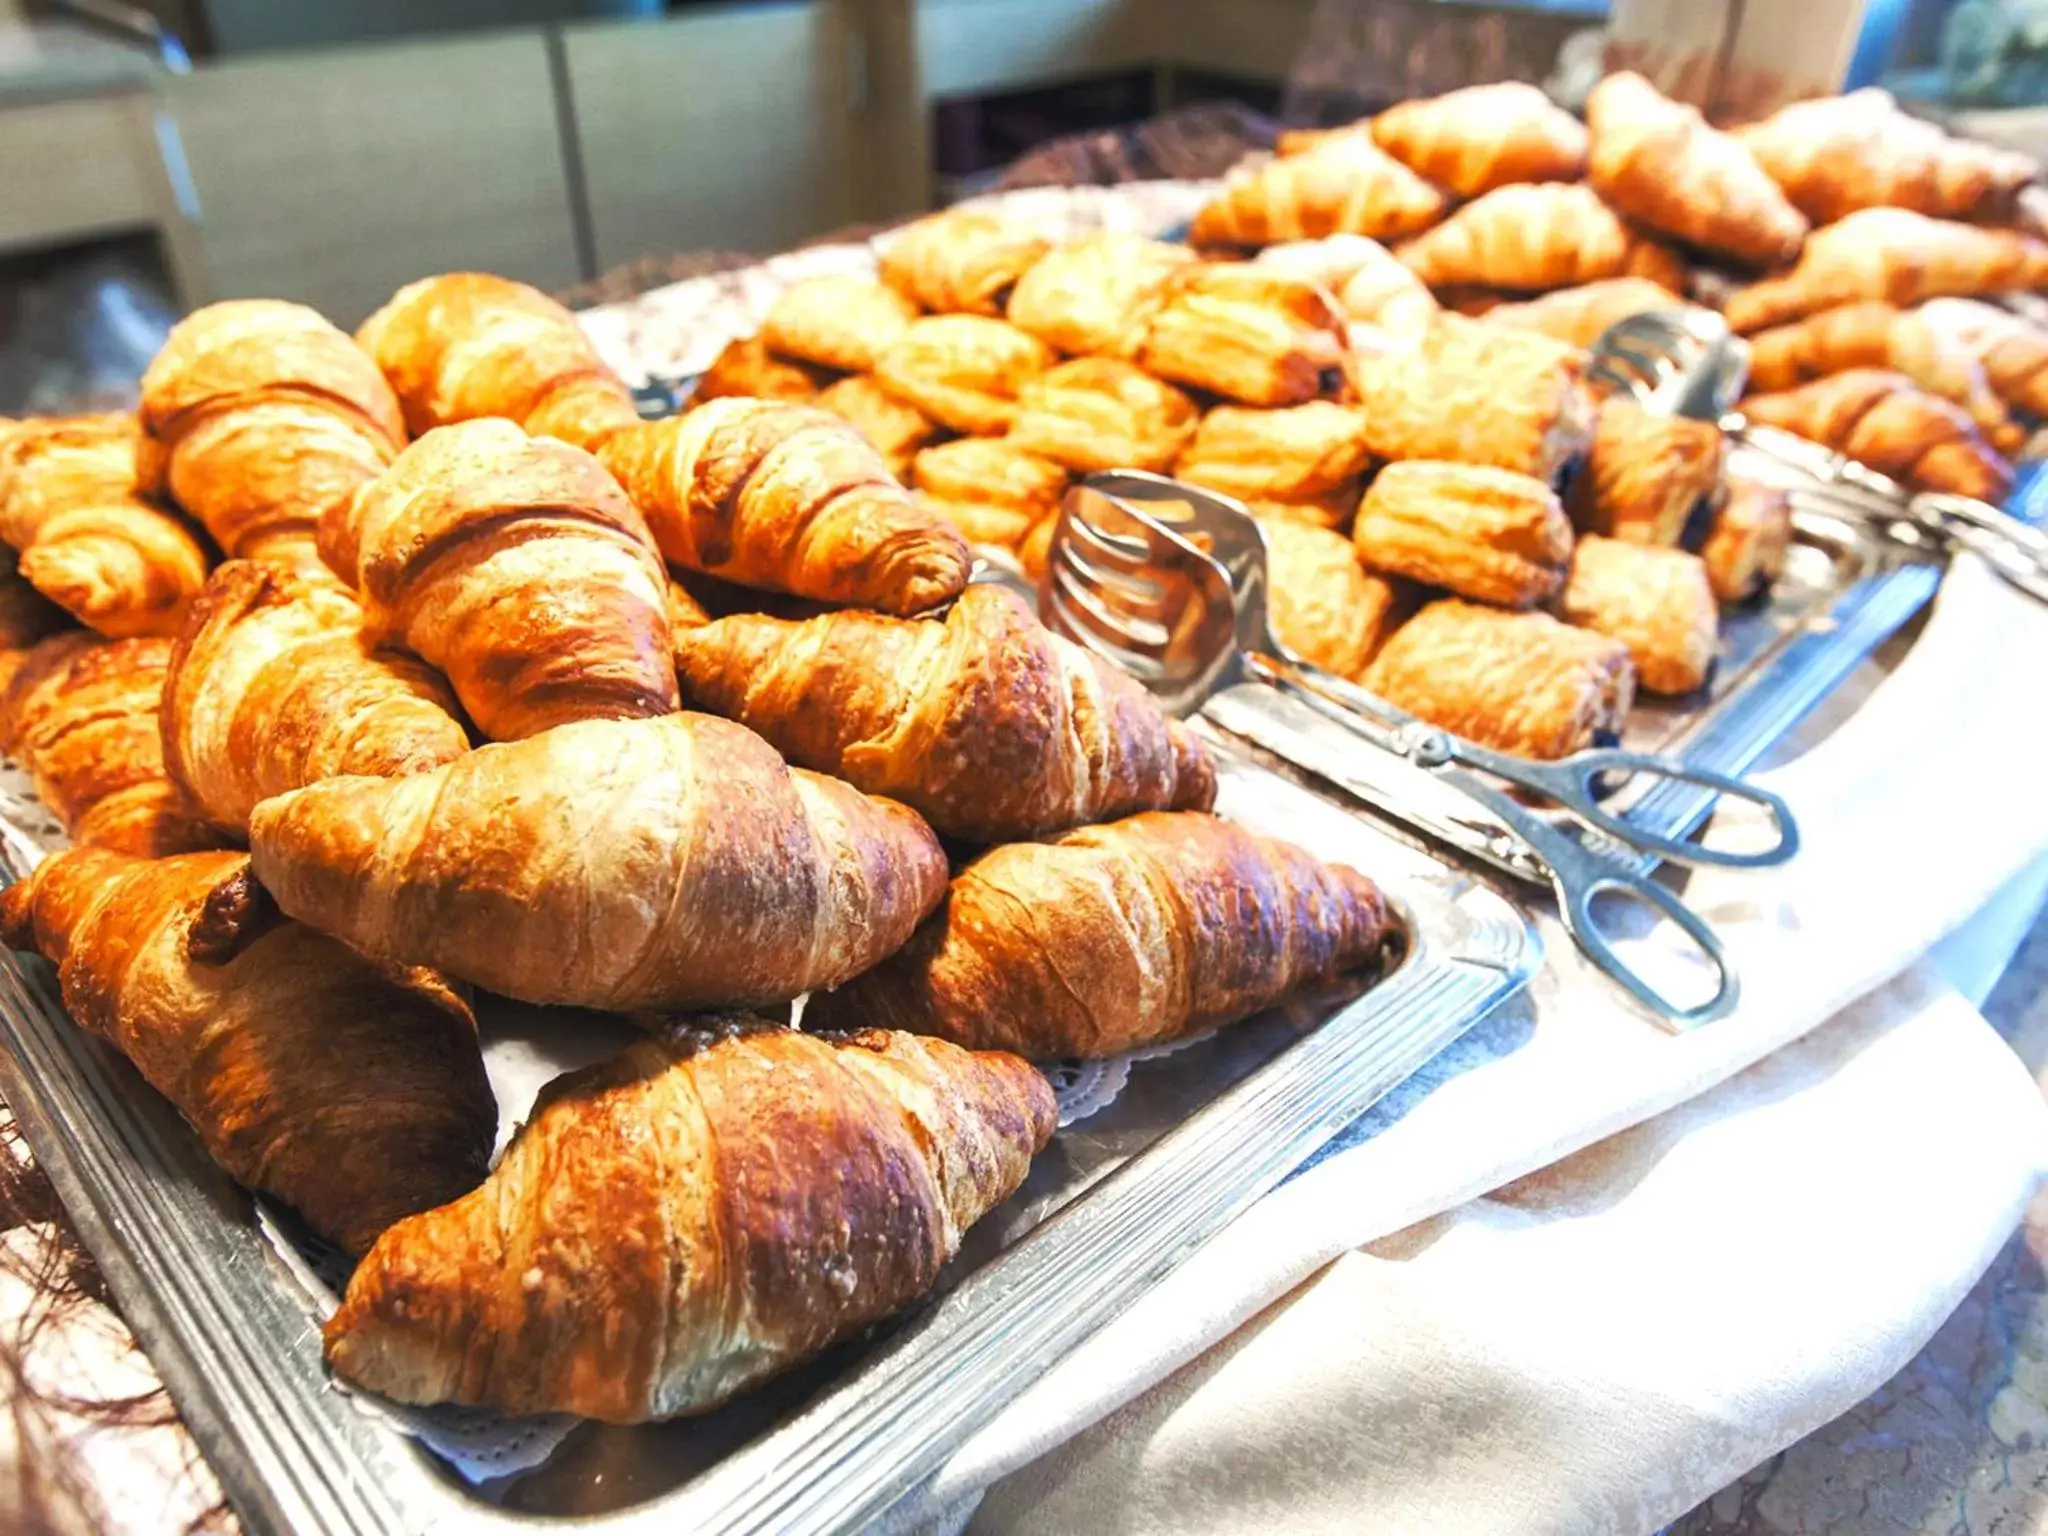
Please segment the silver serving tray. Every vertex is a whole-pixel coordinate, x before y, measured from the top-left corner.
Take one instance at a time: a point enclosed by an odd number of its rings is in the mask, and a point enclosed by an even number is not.
[[[888,1509],[1044,1372],[1144,1294],[1248,1205],[1296,1171],[1393,1089],[1525,984],[1541,961],[1541,942],[1520,911],[1487,886],[1387,838],[1325,798],[1224,747],[1223,810],[1263,832],[1285,834],[1372,872],[1392,894],[1412,936],[1409,950],[1378,984],[1294,1003],[1134,1068],[1125,1094],[1097,1115],[1059,1133],[1017,1195],[977,1226],[932,1298],[901,1318],[709,1416],[638,1428],[582,1425],[544,1467],[481,1490],[464,1483],[399,1427],[338,1391],[321,1362],[317,1325],[325,1304],[259,1228],[250,1200],[215,1169],[189,1131],[112,1049],[72,1026],[62,1012],[50,967],[29,956],[0,958],[0,1090],[246,1526],[255,1531],[362,1532],[534,1529],[569,1523],[602,1531],[815,1532],[847,1530]],[[546,1010],[480,1009],[486,1034],[523,1029]]]

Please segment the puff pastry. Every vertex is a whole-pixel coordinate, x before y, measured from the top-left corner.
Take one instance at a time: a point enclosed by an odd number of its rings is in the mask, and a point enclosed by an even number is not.
[[[1779,487],[1729,471],[1725,494],[1716,508],[1700,552],[1715,594],[1723,603],[1743,602],[1774,582],[1782,570],[1792,535],[1792,518],[1789,494]]]
[[[689,399],[690,407],[719,398],[750,398],[801,401],[813,399],[833,378],[831,370],[774,354],[760,335],[754,335],[729,342],[698,379]]]
[[[973,542],[1016,546],[1034,524],[1057,514],[1070,475],[1062,466],[1027,452],[1003,438],[964,438],[923,450],[914,461],[911,478],[924,505],[944,517]]]
[[[1472,285],[1522,291],[1541,291],[1626,275],[1646,277],[1670,289],[1684,284],[1685,265],[1671,250],[1632,228],[1595,190],[1582,184],[1515,184],[1494,190],[1457,210],[1439,225],[1396,248],[1396,255],[1431,289]]]
[[[1992,389],[2011,406],[2036,417],[2048,416],[2048,328],[1994,305],[1963,299],[1938,299],[1921,307],[1921,320],[1934,335],[1977,359]]]
[[[1855,369],[1779,393],[1752,396],[1743,402],[1743,410],[1752,421],[1777,427],[1826,445],[1917,489],[1944,491],[1999,502],[2012,486],[2012,466],[1988,445],[1962,407],[1917,388],[1902,374],[1875,369]]]
[[[24,650],[43,638],[72,626],[72,617],[40,593],[19,574],[16,557],[12,549],[0,543],[0,653]]]
[[[1706,566],[1700,557],[1683,550],[1646,546],[1589,534],[1578,542],[1560,604],[1560,613],[1570,623],[1625,643],[1642,689],[1669,696],[1690,693],[1705,685],[1712,670],[1718,639],[1718,606]]]
[[[899,954],[837,992],[810,1000],[817,1028],[849,1027],[863,1020],[1040,1059],[1107,1056],[1231,1023],[1346,970],[1378,963],[1397,936],[1384,895],[1364,875],[1206,814],[1163,812],[1066,833],[1050,841],[1006,845],[981,856],[955,878],[944,907]]]
[[[1174,271],[1152,292],[1133,328],[1130,360],[1157,376],[1249,405],[1276,407],[1301,404],[1342,390],[1345,376],[1344,316],[1321,290],[1296,278],[1250,265],[1203,264]]]
[[[1633,697],[1635,677],[1627,646],[1618,640],[1564,624],[1542,612],[1509,612],[1446,599],[1428,605],[1394,632],[1365,674],[1364,685],[1399,706],[1453,732],[1499,750],[1542,759],[1555,759],[1616,738]]]
[[[1964,296],[2048,288],[2048,244],[2021,233],[1929,218],[1904,208],[1863,209],[1813,233],[1792,270],[1739,289],[1729,297],[1725,312],[1730,325],[1744,335],[1840,304],[1876,299],[1902,307],[1940,296]]]
[[[1356,506],[1356,484],[1369,462],[1363,413],[1356,407],[1317,401],[1279,411],[1220,405],[1204,415],[1174,472],[1185,481],[1254,504],[1315,505],[1319,497],[1333,499],[1326,516],[1315,519],[1334,526]]]
[[[1322,286],[1338,297],[1340,305],[1353,322],[1352,345],[1368,345],[1370,350],[1385,350],[1419,336],[1438,307],[1436,299],[1415,274],[1378,241],[1356,235],[1340,234],[1317,240],[1276,244],[1261,251],[1254,262]],[[1370,328],[1361,336],[1360,327]]]
[[[1739,140],[1708,125],[1695,108],[1669,99],[1641,75],[1623,72],[1607,76],[1593,90],[1585,103],[1590,136],[1588,175],[1591,186],[1622,212],[1693,247],[1757,268],[1774,267],[1794,258],[1808,232],[1807,222]]]
[[[1368,487],[1357,514],[1352,537],[1360,558],[1372,568],[1503,606],[1527,607],[1553,596],[1562,585],[1572,550],[1572,528],[1555,494],[1545,482],[1511,471],[1472,465],[1415,460],[1386,465]]]
[[[1019,279],[1007,307],[1009,322],[1063,353],[1081,356],[1123,356],[1135,343],[1129,333],[1144,300],[1170,272],[1196,259],[1188,247],[1148,239],[1125,231],[1095,234],[1051,250]]]
[[[1299,656],[1341,677],[1357,678],[1394,625],[1399,595],[1391,582],[1364,569],[1350,540],[1333,530],[1283,516],[1265,515],[1258,519],[1266,543],[1269,590],[1269,616],[1277,639]]]
[[[1468,200],[1510,183],[1575,182],[1585,173],[1588,132],[1573,116],[1554,104],[1538,86],[1520,82],[1501,82],[1455,90],[1436,97],[1397,103],[1371,120],[1370,131],[1376,144],[1423,176]]]
[[[933,314],[963,314],[999,318],[1019,280],[1050,250],[1049,242],[995,215],[969,210],[953,210],[916,221],[892,235],[880,255],[881,279]]]
[[[916,304],[896,289],[873,278],[857,274],[834,274],[809,278],[791,285],[777,297],[764,319],[760,336],[770,351],[783,357],[847,373],[869,372],[919,312]]]
[[[912,458],[938,436],[941,428],[914,406],[896,397],[868,375],[854,375],[832,384],[819,393],[814,404],[848,421],[879,453],[897,479],[906,478]]]
[[[1120,468],[1159,471],[1169,467],[1195,428],[1198,410],[1186,394],[1128,363],[1106,358],[1080,358],[1059,364],[1024,385],[1008,440],[1017,448],[1083,473]]]
[[[1599,406],[1588,465],[1574,488],[1574,501],[1581,525],[1591,532],[1638,544],[1670,546],[1678,545],[1696,508],[1717,495],[1725,459],[1725,438],[1714,424],[1650,412],[1625,399],[1611,396]]]
[[[1274,243],[1348,233],[1389,240],[1413,234],[1439,221],[1449,204],[1445,193],[1362,135],[1339,135],[1326,140],[1303,152],[1232,171],[1220,195],[1196,214],[1188,238],[1197,246],[1260,247]]]
[[[1684,309],[1688,301],[1650,278],[1625,276],[1599,280],[1550,292],[1522,302],[1505,303],[1488,309],[1484,317],[1490,323],[1534,330],[1581,349],[1591,349],[1609,327],[1638,313]]]
[[[972,315],[946,314],[925,317],[912,323],[878,362],[875,378],[887,389],[952,430],[979,435],[1000,435],[1013,424],[1022,387],[1054,364],[1056,356],[1043,342],[1004,321]]]

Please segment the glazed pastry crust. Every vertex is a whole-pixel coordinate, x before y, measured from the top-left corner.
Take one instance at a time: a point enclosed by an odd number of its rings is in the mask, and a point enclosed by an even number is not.
[[[2048,416],[2048,328],[1997,306],[1965,299],[1938,299],[1923,306],[1919,313],[1927,329],[1944,342],[1960,348],[1978,361],[1992,389],[2007,403],[2036,417]]]
[[[1792,536],[1790,497],[1783,489],[1730,472],[1727,478],[1726,494],[1716,510],[1700,552],[1716,597],[1725,604],[1744,601],[1775,581],[1781,572]]]
[[[1049,251],[1051,243],[992,214],[956,209],[916,221],[893,234],[879,259],[882,280],[933,314],[999,317],[1020,280]]]
[[[744,1018],[710,1018],[676,1023],[611,1060],[551,1083],[483,1189],[390,1230],[355,1271],[342,1305],[324,1328],[327,1357],[339,1377],[403,1402],[476,1404],[515,1414],[562,1412],[623,1424],[705,1411],[903,1306],[929,1288],[971,1224],[1017,1187],[1054,1128],[1058,1108],[1045,1078],[1021,1060],[875,1030],[829,1039]]]
[[[1575,182],[1584,174],[1588,141],[1585,128],[1532,84],[1501,81],[1452,91],[1436,97],[1399,103],[1371,119],[1370,130],[1375,143],[1418,173],[1468,200],[1510,183]]]
[[[900,292],[876,279],[856,274],[834,274],[810,278],[791,285],[774,302],[763,321],[761,337],[771,351],[783,357],[847,373],[867,373],[919,314],[918,306]]]
[[[1945,491],[1998,503],[2012,487],[2012,466],[1989,446],[1961,406],[1916,388],[1904,375],[1875,369],[1855,369],[1784,392],[1751,396],[1742,405],[1751,421],[1777,427],[1833,448],[1916,489]]]
[[[1718,608],[1707,568],[1700,557],[1682,550],[1645,546],[1589,534],[1576,546],[1560,606],[1561,615],[1571,624],[1620,640],[1627,647],[1643,690],[1670,695],[1689,694],[1705,685],[1711,673],[1718,640]]]
[[[965,314],[932,315],[912,323],[877,363],[876,378],[885,388],[952,430],[979,435],[1000,435],[1015,421],[1018,398],[1025,384],[1050,368],[1056,357],[1044,343],[1004,321]]]
[[[1569,626],[1541,612],[1512,613],[1448,599],[1431,604],[1395,631],[1367,671],[1363,684],[1397,705],[1459,735],[1503,751],[1541,759],[1562,758],[1618,731],[1632,701],[1635,679],[1627,647],[1619,641]]]
[[[1198,408],[1185,393],[1130,364],[1107,358],[1079,358],[1057,365],[1024,385],[1007,439],[1014,447],[1083,474],[1121,468],[1158,472],[1169,468],[1196,427]]]
[[[1595,190],[1582,184],[1541,183],[1499,187],[1459,209],[1438,226],[1396,248],[1396,255],[1431,289],[1473,285],[1521,291],[1542,291],[1627,275],[1643,276],[1671,289],[1683,285],[1684,265],[1670,250],[1632,228]]]
[[[1054,248],[1020,277],[1007,308],[1009,322],[1061,352],[1079,356],[1124,356],[1134,344],[1129,331],[1147,296],[1174,270],[1195,260],[1188,248],[1122,232],[1107,232]]]
[[[1188,235],[1194,245],[1254,247],[1344,233],[1389,240],[1416,233],[1439,221],[1449,204],[1445,194],[1363,135],[1338,135],[1303,152],[1232,171],[1220,196],[1197,213]]]
[[[1325,292],[1302,280],[1251,265],[1202,264],[1174,271],[1157,287],[1133,330],[1132,362],[1162,378],[1248,405],[1278,407],[1301,404],[1336,392],[1344,384],[1345,318]]]
[[[1523,302],[1506,303],[1489,308],[1484,316],[1489,323],[1534,330],[1580,349],[1591,349],[1606,330],[1623,319],[1645,312],[1678,310],[1687,307],[1687,300],[1649,278],[1622,276],[1560,289]]]
[[[41,594],[19,574],[13,550],[0,543],[0,654],[25,650],[42,639],[72,626],[74,622],[69,614]],[[0,422],[0,432],[4,432],[5,424]]]
[[[1279,641],[1302,658],[1344,678],[1358,677],[1396,622],[1398,594],[1391,582],[1363,568],[1349,539],[1330,529],[1283,516],[1266,515],[1258,519],[1266,544],[1271,624]]]
[[[749,398],[808,402],[833,380],[830,370],[775,354],[760,335],[731,340],[699,378],[690,397],[690,408],[720,398]]]
[[[1337,495],[1354,486],[1369,462],[1363,413],[1357,408],[1320,400],[1278,411],[1219,405],[1205,415],[1177,464],[1175,473],[1185,481],[1252,503],[1312,504],[1319,497]],[[1347,513],[1356,506],[1355,493],[1343,510]]]
[[[918,454],[911,471],[920,504],[950,521],[970,542],[1015,547],[1037,522],[1056,516],[1070,476],[1064,467],[1018,449],[1006,438],[963,438],[931,447]]]
[[[1598,409],[1589,463],[1577,486],[1575,501],[1581,524],[1590,532],[1642,545],[1675,546],[1680,542],[1695,507],[1719,492],[1725,457],[1725,439],[1715,424],[1654,413],[1620,397],[1610,397]]]
[[[1352,534],[1359,557],[1376,570],[1444,588],[1475,600],[1525,608],[1553,596],[1563,583],[1572,548],[1572,527],[1550,486],[1531,477],[1488,467],[1416,460],[1387,465],[1367,488]]]
[[[941,428],[917,408],[891,394],[868,375],[854,375],[830,385],[818,395],[814,404],[848,421],[878,451],[896,478],[905,478],[914,456],[937,436]]]
[[[1166,812],[1073,831],[1046,842],[1004,845],[980,857],[954,880],[945,906],[897,956],[835,993],[812,999],[819,1028],[866,1020],[1035,1058],[1100,1057],[1201,1032],[1248,1016],[1303,987],[1380,960],[1394,933],[1386,898],[1365,876],[1206,814]]]

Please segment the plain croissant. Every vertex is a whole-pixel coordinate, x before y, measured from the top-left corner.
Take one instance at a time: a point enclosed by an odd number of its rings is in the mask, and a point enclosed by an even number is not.
[[[600,357],[569,310],[528,285],[486,273],[452,273],[408,283],[360,327],[355,338],[389,378],[414,436],[444,425],[485,417],[509,418],[534,436],[551,436],[594,451],[610,435],[640,420],[630,390]]]
[[[1183,726],[1164,717],[1138,683],[1040,625],[1021,599],[995,585],[968,587],[941,623],[843,611],[794,624],[758,615],[736,615],[678,636],[677,667],[690,700],[758,731],[791,761],[911,805],[941,833],[982,843],[1025,838],[1147,809],[1208,807],[1216,782],[1207,753]]]
[[[110,415],[0,422],[0,540],[19,552],[18,571],[28,584],[92,629],[115,638],[175,633],[187,603],[206,580],[208,557],[195,533],[184,522],[135,494],[137,429],[132,416]]]
[[[1684,263],[1668,248],[1633,229],[1590,188],[1582,184],[1534,183],[1501,187],[1460,208],[1444,222],[1400,246],[1395,254],[1425,283],[1433,287],[1477,285],[1523,291],[1541,291],[1627,275],[1641,276],[1673,290],[1684,285]]]
[[[1009,844],[981,856],[954,879],[946,904],[901,952],[845,987],[808,1000],[804,1025],[827,1030],[873,1023],[1040,1059],[1105,1056],[1222,1026],[1271,1005],[1297,989],[1380,959],[1397,937],[1384,896],[1365,876],[1201,812],[1163,812],[1073,831],[1046,842]]]
[[[1194,245],[1260,246],[1346,233],[1386,240],[1413,234],[1437,222],[1450,203],[1444,193],[1362,134],[1334,136],[1306,151],[1232,173],[1219,197],[1198,212],[1188,234]]]
[[[323,514],[381,473],[406,441],[399,403],[372,359],[345,334],[306,306],[274,300],[236,300],[201,308],[174,327],[143,378],[139,419],[143,432],[136,477],[144,489],[170,497],[202,523],[230,558],[255,558],[318,568],[313,533]]]
[[[161,706],[165,763],[171,775],[216,824],[238,835],[246,832],[249,813],[258,801],[325,778],[347,774],[397,775],[435,766],[469,751],[468,735],[453,715],[456,700],[436,673],[408,656],[372,652],[362,643],[359,605],[337,586],[262,562],[230,561],[218,569],[195,605],[170,663]]]
[[[1751,421],[1785,430],[1832,448],[1915,489],[1943,491],[1990,501],[2001,501],[2012,485],[2013,467],[1986,442],[1963,407],[1920,389],[1903,375],[1879,369],[1852,369],[1786,391],[1749,396],[1742,405]]]
[[[965,541],[943,518],[916,505],[873,448],[852,426],[827,412],[800,405],[737,398],[714,401],[687,414],[621,434],[608,445],[603,459],[645,515],[663,555],[678,565],[746,585],[837,603],[910,614],[951,599],[964,588],[973,561]]]
[[[0,931],[9,947],[37,950],[57,965],[65,1006],[79,1026],[115,1045],[195,1129],[209,1154],[233,1177],[296,1208],[315,1231],[357,1254],[394,1221],[464,1195],[486,1172],[498,1116],[464,995],[428,972],[383,972],[331,938],[279,918],[247,875],[247,856],[219,851],[148,860],[100,849],[75,849],[52,857],[0,897]]]
[[[591,455],[559,441],[531,438],[507,421],[473,421],[427,433],[354,500],[352,519],[364,609],[363,638],[370,647],[400,644],[445,672],[465,710],[482,733],[498,741],[522,737],[574,719],[637,717],[665,713],[677,707],[667,617],[667,577],[644,522],[614,481]]]
[[[510,1413],[566,1412],[623,1424],[704,1411],[901,1307],[929,1289],[966,1229],[1019,1185],[1053,1129],[1057,1107],[1045,1078],[1018,1059],[875,1030],[827,1040],[746,1018],[690,1020],[551,1085],[485,1185],[470,1196],[392,1228],[355,1271],[342,1306],[324,1328],[328,1359],[339,1376],[403,1402],[484,1404]]]
[[[249,830],[257,874],[285,911],[377,958],[432,966],[501,994],[533,1002],[618,1010],[768,1004],[847,979],[894,950],[943,894],[947,866],[934,834],[912,811],[786,764],[765,741],[743,727],[707,715],[673,714],[649,720],[576,722],[515,743],[489,745],[430,772],[394,779],[332,779],[259,804]]]

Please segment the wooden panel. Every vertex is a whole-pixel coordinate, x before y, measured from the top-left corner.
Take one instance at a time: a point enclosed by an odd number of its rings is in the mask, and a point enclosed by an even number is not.
[[[102,231],[158,224],[165,200],[163,175],[146,112],[137,111],[137,96],[113,95],[87,99],[0,108],[0,225],[0,247],[39,246]]]
[[[488,269],[554,289],[579,279],[552,87],[543,38],[535,33],[256,57],[217,64],[166,82],[165,93],[179,125],[202,209],[204,246],[213,289],[221,296],[277,295],[313,304],[344,325],[353,325],[406,280],[449,269]]]
[[[657,24],[588,24],[565,29],[568,69],[599,269],[645,255],[701,248],[770,252],[845,224],[854,218],[847,34],[835,5],[808,2],[679,15]]]
[[[1042,85],[1153,62],[1147,15],[1158,0],[926,0],[917,7],[917,40],[926,98],[979,94]],[[1253,9],[1265,11],[1265,0]]]

